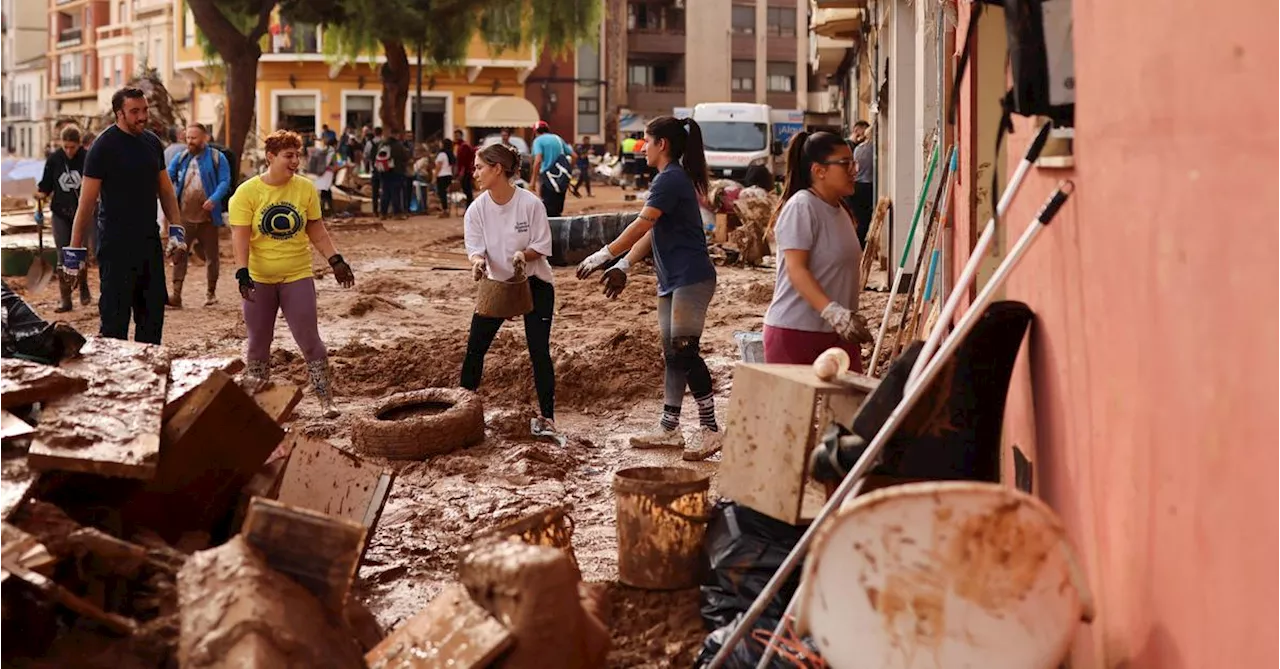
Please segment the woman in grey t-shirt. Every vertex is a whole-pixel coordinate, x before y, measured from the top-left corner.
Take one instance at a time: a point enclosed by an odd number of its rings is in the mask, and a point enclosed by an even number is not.
[[[851,150],[839,136],[828,132],[796,133],[788,147],[786,185],[773,230],[779,255],[774,295],[765,317],[764,338],[765,362],[779,364],[810,364],[825,350],[836,346],[849,352],[854,371],[861,371],[861,344],[873,340],[864,320],[857,314],[860,266],[862,250],[853,218],[841,201],[854,190],[854,162]]]

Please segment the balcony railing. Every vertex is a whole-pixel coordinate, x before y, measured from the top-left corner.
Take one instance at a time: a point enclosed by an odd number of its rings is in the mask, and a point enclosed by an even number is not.
[[[677,93],[682,95],[685,91],[685,85],[663,85],[641,84],[632,83],[628,85],[628,93],[645,93],[668,94]]]
[[[57,46],[61,48],[64,47],[75,46],[81,44],[83,39],[83,30],[80,26],[68,29],[59,32]]]
[[[30,117],[31,108],[29,103],[21,102],[9,103],[6,109],[7,115],[11,118],[26,118]]]
[[[79,91],[83,89],[83,75],[58,77],[57,93],[74,92]]]

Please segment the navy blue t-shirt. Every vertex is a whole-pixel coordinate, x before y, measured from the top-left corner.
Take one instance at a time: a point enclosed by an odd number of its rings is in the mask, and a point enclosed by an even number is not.
[[[715,278],[716,273],[708,252],[696,190],[687,172],[675,162],[669,164],[652,180],[646,204],[663,212],[653,227],[652,248],[658,283],[659,296],[664,296],[679,288]]]
[[[127,253],[131,250],[142,251],[137,244],[150,240],[159,241],[160,235],[157,222],[158,176],[165,168],[162,145],[158,137],[148,130],[135,137],[113,124],[100,134],[91,147],[85,160],[84,176],[101,180],[97,223],[99,234],[99,254],[107,254],[117,250]]]

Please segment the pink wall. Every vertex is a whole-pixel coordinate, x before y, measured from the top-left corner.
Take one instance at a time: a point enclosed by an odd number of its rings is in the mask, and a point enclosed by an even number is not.
[[[1097,622],[1082,629],[1073,658],[1075,667],[1179,669],[1274,666],[1277,659],[1277,218],[1277,4],[1271,1],[1217,7],[1187,0],[1075,0],[1074,24],[1077,90],[1076,169],[1033,171],[1008,218],[1007,239],[1011,244],[1059,178],[1075,180],[1076,196],[1034,248],[1008,286],[1008,298],[1026,301],[1037,313],[1023,367],[1011,391],[1005,442],[1035,448],[1040,494],[1061,514],[1088,568],[1100,612]],[[1010,160],[1021,157],[1032,129],[1024,119],[1010,139]],[[957,190],[960,239],[967,239],[966,188]]]

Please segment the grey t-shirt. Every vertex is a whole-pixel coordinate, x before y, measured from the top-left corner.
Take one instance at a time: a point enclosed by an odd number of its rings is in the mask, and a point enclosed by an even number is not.
[[[855,181],[859,183],[869,183],[873,182],[872,175],[873,151],[872,143],[868,140],[864,140],[853,148],[853,156],[857,165],[857,169],[855,175]]]
[[[765,315],[765,325],[806,331],[829,332],[833,330],[795,288],[790,280],[784,250],[805,250],[810,252],[808,267],[828,298],[856,312],[858,305],[858,284],[862,249],[857,237],[855,224],[844,208],[828,204],[808,189],[797,193],[787,201],[780,213],[775,226],[775,236],[778,255],[775,289],[772,301]]]

